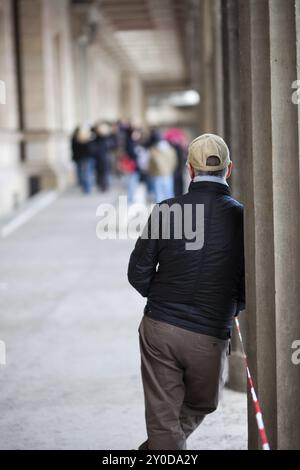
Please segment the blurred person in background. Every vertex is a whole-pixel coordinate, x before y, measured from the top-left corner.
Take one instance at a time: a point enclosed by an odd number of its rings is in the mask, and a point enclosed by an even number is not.
[[[94,182],[95,172],[95,163],[93,155],[92,142],[92,132],[88,126],[78,126],[75,131],[72,140],[72,158],[75,163],[77,167],[78,182],[82,189],[84,193],[89,194],[92,190]]]
[[[131,205],[135,200],[135,196],[137,188],[141,178],[141,172],[140,165],[142,162],[142,155],[143,151],[142,140],[142,132],[140,129],[129,126],[126,131],[126,140],[125,147],[126,155],[123,161],[123,165],[127,166],[127,183],[128,201]]]
[[[112,152],[116,144],[113,136],[111,127],[106,123],[98,123],[93,130],[94,132],[94,139],[92,143],[93,153],[96,163],[96,178],[97,184],[99,189],[104,192],[110,189],[111,184],[112,162]]]
[[[79,149],[77,145],[77,137],[80,127],[76,127],[73,133],[71,141],[72,157],[72,159],[74,163],[76,166],[77,182],[80,187],[81,185],[81,177],[80,173],[79,156]]]
[[[112,174],[118,174],[118,162],[122,146],[121,143],[121,138],[120,133],[119,122],[118,121],[110,124],[111,130],[110,139],[110,143],[109,148],[110,146],[111,166]]]
[[[187,138],[184,132],[180,129],[174,128],[175,129],[170,129],[164,133],[164,137],[170,144],[174,149],[176,153],[177,161],[176,168],[174,174],[174,190],[175,196],[179,196],[183,194],[184,190],[184,180],[185,172],[187,157]]]
[[[158,203],[166,199],[174,197],[174,174],[177,164],[177,157],[176,152],[169,142],[163,139],[157,130],[153,130],[151,133],[149,143],[149,176],[151,177],[155,198],[155,202]]]
[[[137,157],[136,163],[139,176],[139,182],[145,184],[148,193],[150,190],[150,183],[149,185],[150,179],[148,174],[149,166],[149,151],[146,147],[144,142],[143,133],[142,129],[136,128],[132,134],[132,138],[134,145],[135,153]]]

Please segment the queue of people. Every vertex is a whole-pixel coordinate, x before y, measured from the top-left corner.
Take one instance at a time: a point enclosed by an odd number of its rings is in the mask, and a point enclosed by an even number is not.
[[[113,125],[105,123],[97,123],[94,127],[80,126],[74,131],[72,139],[72,149],[73,159],[77,168],[78,182],[84,193],[89,194],[96,185],[100,191],[104,192],[110,189],[113,175],[124,176],[127,184],[128,202],[131,203],[135,202],[138,185],[142,182],[146,187],[148,199],[157,202],[183,194],[184,183],[184,170],[186,159],[186,139],[184,133],[178,129],[171,129],[163,133],[155,128],[148,133],[128,123],[119,122]]]

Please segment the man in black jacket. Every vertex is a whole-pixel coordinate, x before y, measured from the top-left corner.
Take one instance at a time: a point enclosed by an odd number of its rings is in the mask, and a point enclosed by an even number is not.
[[[189,146],[188,167],[192,181],[187,194],[164,201],[155,207],[142,236],[138,240],[129,262],[128,275],[129,282],[142,296],[147,297],[147,303],[139,329],[142,376],[144,391],[148,440],[139,448],[153,450],[175,450],[186,449],[186,439],[199,425],[207,414],[213,412],[217,407],[220,389],[222,385],[223,368],[229,344],[234,316],[245,308],[243,221],[243,206],[231,197],[226,179],[230,176],[232,167],[229,150],[223,139],[213,134],[204,134],[193,141]],[[195,237],[193,245],[190,233]]]

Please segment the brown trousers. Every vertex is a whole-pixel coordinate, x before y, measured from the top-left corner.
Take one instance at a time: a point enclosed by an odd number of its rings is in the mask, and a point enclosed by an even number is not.
[[[225,360],[228,347],[228,340],[222,340],[214,337],[196,333],[144,316],[139,327],[139,332],[141,359],[141,369],[144,392],[146,424],[148,439],[139,449],[160,450],[186,450],[186,439],[200,424],[206,415],[216,410],[218,403],[220,389],[223,384],[222,379]]]

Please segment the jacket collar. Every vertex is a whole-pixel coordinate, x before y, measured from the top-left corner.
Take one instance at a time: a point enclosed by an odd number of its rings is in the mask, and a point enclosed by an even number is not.
[[[227,186],[221,183],[211,182],[205,181],[193,182],[193,180],[190,184],[189,188],[189,192],[199,191],[202,192],[213,192],[221,194],[230,195],[231,193],[229,186]]]

